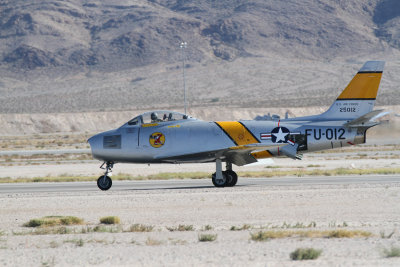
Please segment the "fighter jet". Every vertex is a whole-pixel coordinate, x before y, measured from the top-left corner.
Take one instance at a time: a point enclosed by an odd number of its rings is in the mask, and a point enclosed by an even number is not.
[[[102,190],[111,189],[112,181],[109,175],[115,163],[197,163],[216,162],[216,172],[211,175],[214,186],[219,187],[232,187],[237,183],[238,177],[231,167],[235,165],[240,166],[256,162],[260,159],[272,157],[288,157],[294,159],[302,159],[302,154],[321,150],[345,147],[366,143],[366,130],[378,124],[376,118],[387,114],[380,110],[373,110],[385,62],[381,61],[367,61],[334,102],[328,110],[321,114],[311,116],[291,118],[273,121],[246,120],[236,121],[203,121],[177,112],[162,110],[148,112],[135,117],[120,127],[116,129],[95,135],[88,140],[94,158],[104,162],[101,167],[106,171],[97,180],[98,187]],[[226,167],[224,171],[221,163],[225,163]]]

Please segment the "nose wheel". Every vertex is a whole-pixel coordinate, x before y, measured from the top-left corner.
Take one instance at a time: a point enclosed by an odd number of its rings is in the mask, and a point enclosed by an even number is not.
[[[112,181],[108,174],[112,172],[112,170],[114,163],[112,162],[105,162],[101,165],[100,169],[105,169],[105,171],[104,175],[100,176],[97,181],[98,188],[104,191],[109,190],[112,186]],[[103,166],[106,165],[106,167]]]

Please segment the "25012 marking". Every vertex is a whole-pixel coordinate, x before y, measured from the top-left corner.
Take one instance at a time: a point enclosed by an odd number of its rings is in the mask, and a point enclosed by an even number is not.
[[[354,107],[343,107],[338,110],[341,112],[356,112],[356,108]]]

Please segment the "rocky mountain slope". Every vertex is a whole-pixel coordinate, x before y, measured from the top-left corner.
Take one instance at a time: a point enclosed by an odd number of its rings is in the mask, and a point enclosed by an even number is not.
[[[223,0],[219,1],[203,0],[199,1],[161,0],[144,1],[130,0],[121,1],[71,0],[64,1],[26,0],[3,0],[0,4],[0,113],[61,112],[143,108],[180,106],[182,101],[182,57],[186,59],[187,83],[192,106],[224,105],[241,106],[301,106],[322,105],[334,98],[364,61],[368,59],[386,59],[388,72],[384,77],[382,94],[378,103],[386,105],[400,104],[398,86],[399,78],[395,74],[400,68],[400,2],[396,0],[345,0],[265,1]],[[179,47],[180,41],[186,41],[188,45],[184,52]]]

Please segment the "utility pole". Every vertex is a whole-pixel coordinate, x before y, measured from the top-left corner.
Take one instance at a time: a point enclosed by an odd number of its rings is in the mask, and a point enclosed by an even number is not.
[[[180,46],[182,53],[182,58],[183,66],[182,64],[183,74],[183,78],[184,96],[184,114],[187,115],[187,108],[186,93],[186,89],[185,72],[185,50],[187,46],[187,42],[183,42],[183,40],[180,44]]]

